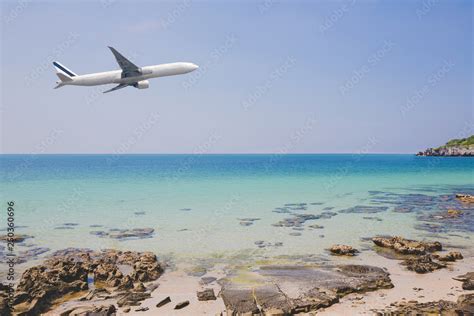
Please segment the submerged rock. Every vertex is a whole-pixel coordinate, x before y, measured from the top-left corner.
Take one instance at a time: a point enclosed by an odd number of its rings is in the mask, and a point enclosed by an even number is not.
[[[111,229],[107,232],[103,231],[92,231],[89,233],[101,237],[108,237],[114,239],[124,240],[129,239],[138,239],[151,238],[154,233],[154,228],[135,228],[133,229]]]
[[[147,238],[152,236],[154,232],[154,228],[133,228],[135,229],[130,229],[124,230],[114,233],[110,233],[109,232],[108,237],[115,239],[136,238]]]
[[[18,264],[26,262],[33,259],[36,259],[41,255],[45,253],[50,251],[50,248],[42,247],[34,247],[36,248],[32,248],[25,251],[20,251],[17,257],[16,258],[16,263]]]
[[[402,254],[409,254],[420,255],[425,254],[429,252],[440,251],[442,250],[442,244],[436,241],[434,242],[428,242],[412,240],[406,239],[397,235],[396,237],[376,237],[372,238],[373,243],[378,246],[381,247],[393,249],[396,252]]]
[[[363,206],[359,205],[357,206],[356,206],[341,210],[340,213],[369,213],[369,214],[373,213],[377,213],[386,211],[389,208],[385,206]]]
[[[253,222],[240,221],[242,222],[238,223],[242,226],[249,226],[253,225]]]
[[[289,218],[286,218],[274,224],[272,224],[272,226],[279,227],[300,227],[307,221],[311,220],[315,220],[321,218],[321,215],[307,214],[294,214],[294,216]]]
[[[20,234],[16,234],[10,237],[8,235],[4,235],[0,236],[0,241],[7,241],[16,243],[20,243],[24,241],[29,238],[33,238],[32,236]]]
[[[354,256],[359,252],[359,251],[351,246],[346,245],[342,245],[338,244],[339,245],[334,245],[328,250],[332,253],[331,254],[337,255]]]

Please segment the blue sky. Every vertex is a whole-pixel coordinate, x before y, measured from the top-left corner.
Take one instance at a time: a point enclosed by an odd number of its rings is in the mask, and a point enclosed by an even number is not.
[[[152,2],[103,0],[95,2],[46,2],[18,1],[2,2],[1,64],[2,68],[1,153],[339,153],[348,152],[407,153],[442,144],[449,139],[474,133],[472,39],[473,1],[264,1],[204,2],[200,1]],[[65,87],[54,91],[56,77],[51,62],[56,59],[79,74],[111,70],[118,67],[107,45],[113,46],[139,66],[179,61],[189,61],[200,65],[200,69],[188,75],[152,79],[148,90],[128,88],[104,95],[100,92],[111,87]]]

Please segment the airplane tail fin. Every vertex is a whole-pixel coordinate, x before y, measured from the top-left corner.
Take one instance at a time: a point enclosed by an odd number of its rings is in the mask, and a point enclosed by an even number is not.
[[[76,75],[76,74],[69,69],[63,65],[56,61],[54,61],[53,64],[56,70],[56,73],[59,78],[62,81],[60,82],[65,82],[72,81],[72,78],[78,75]]]
[[[74,79],[71,79],[77,75],[69,69],[63,65],[56,61],[54,61],[53,64],[56,70],[56,74],[60,80],[56,82],[57,84],[54,89],[60,88],[61,87],[65,85]]]

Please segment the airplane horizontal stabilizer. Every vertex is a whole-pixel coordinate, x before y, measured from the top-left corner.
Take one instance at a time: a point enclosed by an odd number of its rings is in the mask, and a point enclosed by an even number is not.
[[[115,87],[105,91],[102,93],[106,93],[114,91],[125,87],[129,86],[129,84],[120,84]]]

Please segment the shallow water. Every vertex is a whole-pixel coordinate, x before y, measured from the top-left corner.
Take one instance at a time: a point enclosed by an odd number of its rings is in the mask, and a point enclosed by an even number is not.
[[[367,245],[359,238],[383,234],[395,234],[413,238],[439,238],[442,243],[468,247],[467,252],[472,253],[473,225],[463,224],[464,219],[472,221],[472,209],[442,195],[457,193],[474,193],[474,158],[454,158],[418,157],[411,155],[39,155],[0,155],[1,171],[2,201],[15,200],[15,221],[17,232],[35,236],[24,243],[57,250],[67,247],[112,248],[153,251],[158,254],[186,258],[224,257],[235,255],[326,255],[325,249],[335,243],[344,243],[359,247]],[[90,231],[152,227],[155,231],[151,238],[119,240],[93,235]],[[425,220],[429,215],[449,208],[462,208],[469,216],[455,223],[443,224],[443,231],[427,226]],[[324,211],[326,215],[292,227],[278,227],[271,225],[298,214],[321,215]],[[2,215],[0,228],[6,227],[6,216]],[[307,226],[316,224],[325,228],[312,229]],[[264,241],[264,248],[259,248],[255,241]]]

